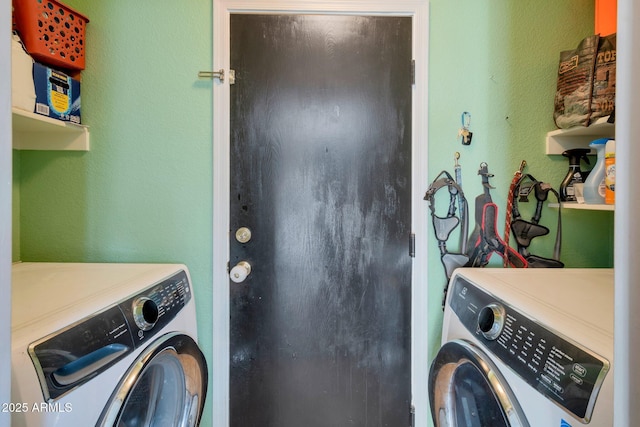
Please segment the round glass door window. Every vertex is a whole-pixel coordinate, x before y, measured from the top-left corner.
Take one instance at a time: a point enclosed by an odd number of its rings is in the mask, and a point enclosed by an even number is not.
[[[186,414],[184,408],[186,391],[185,386],[185,376],[181,365],[175,354],[166,352],[157,356],[148,365],[126,399],[121,416],[118,423],[118,427],[149,426],[178,426],[189,425],[184,418]]]
[[[162,337],[141,354],[123,378],[97,423],[96,427],[193,427],[198,425],[203,409],[208,378],[206,362],[204,356],[193,339],[178,333],[170,333]]]
[[[453,398],[455,402],[457,426],[470,427],[484,427],[489,426],[496,427],[509,426],[508,422],[505,417],[504,413],[486,379],[480,371],[472,363],[465,363],[458,366],[452,379],[454,392]]]
[[[432,363],[429,375],[429,396],[433,420],[436,427],[529,427],[529,424],[511,390],[501,374],[488,356],[475,346],[463,340],[454,340],[443,345]]]

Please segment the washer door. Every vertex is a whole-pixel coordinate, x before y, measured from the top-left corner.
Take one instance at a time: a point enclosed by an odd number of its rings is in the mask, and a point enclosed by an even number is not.
[[[510,388],[489,357],[476,347],[464,340],[456,340],[447,343],[441,347],[431,366],[429,377],[429,394],[433,420],[436,427],[487,427],[530,427]]]
[[[128,427],[135,426],[146,427],[165,426],[188,427],[198,426],[203,409],[207,385],[207,368],[204,356],[195,342],[191,337],[177,333],[169,333],[156,340],[140,355],[120,382],[103,412],[96,426],[113,427]]]

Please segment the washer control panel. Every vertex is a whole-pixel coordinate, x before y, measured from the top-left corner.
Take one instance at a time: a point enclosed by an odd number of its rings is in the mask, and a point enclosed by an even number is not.
[[[190,285],[186,271],[180,271],[170,277],[152,285],[138,294],[113,305],[30,345],[29,352],[37,372],[45,401],[54,400],[95,377],[145,343],[172,320],[191,298]]]
[[[474,335],[484,346],[532,387],[585,423],[589,422],[598,393],[610,365],[609,361],[545,326],[458,276],[452,287],[449,305],[468,331]]]
[[[129,324],[136,347],[147,340],[169,323],[191,298],[191,291],[186,273],[183,271],[164,281],[159,283],[119,304],[119,305]]]

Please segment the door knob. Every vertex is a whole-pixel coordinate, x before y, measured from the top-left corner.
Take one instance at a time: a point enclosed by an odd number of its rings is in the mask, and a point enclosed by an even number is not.
[[[246,261],[240,261],[232,268],[229,274],[230,279],[236,283],[242,283],[251,272],[251,265]]]

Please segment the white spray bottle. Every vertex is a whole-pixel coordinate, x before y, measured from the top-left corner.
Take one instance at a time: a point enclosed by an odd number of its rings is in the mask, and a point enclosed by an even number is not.
[[[605,204],[605,147],[609,138],[602,138],[592,141],[589,145],[590,148],[596,150],[597,160],[595,165],[584,183],[584,201],[588,204]]]

